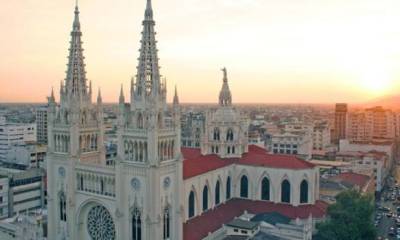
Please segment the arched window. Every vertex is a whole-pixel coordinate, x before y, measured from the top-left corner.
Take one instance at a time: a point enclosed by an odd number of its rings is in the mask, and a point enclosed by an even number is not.
[[[66,211],[66,198],[64,193],[62,191],[59,196],[59,204],[60,216],[60,220],[66,222],[67,218]]]
[[[164,211],[163,226],[163,239],[165,240],[170,239],[170,214],[169,207],[166,207]]]
[[[264,200],[270,200],[270,183],[268,178],[264,177],[262,181],[261,188],[261,199]]]
[[[144,127],[143,124],[144,126],[143,121],[143,117],[141,113],[139,113],[137,120],[137,127],[141,129]]]
[[[219,141],[220,139],[220,132],[218,128],[215,128],[214,131],[213,136],[213,140],[215,140]]]
[[[228,141],[233,141],[233,130],[232,129],[228,129],[226,137],[227,142]]]
[[[100,184],[100,193],[103,194],[104,192],[104,181],[105,180],[101,179]]]
[[[284,180],[281,185],[281,202],[288,203],[290,203],[290,196],[291,192],[290,188],[290,184],[288,180]]]
[[[226,198],[227,200],[231,198],[231,178],[228,176],[226,184]]]
[[[240,197],[244,198],[248,198],[248,180],[247,176],[243,175],[241,178],[240,183]]]
[[[215,187],[215,205],[218,205],[220,202],[220,183],[218,180]]]
[[[230,150],[230,146],[228,146],[227,148],[227,152],[229,155],[231,151]]]
[[[308,182],[305,180],[303,180],[300,185],[300,203],[308,203]]]
[[[138,208],[135,208],[132,213],[132,239],[135,240],[141,240],[142,231],[141,226],[141,216],[140,212]]]
[[[232,146],[232,154],[235,154],[235,146]]]
[[[190,218],[194,216],[195,214],[195,196],[193,191],[191,191],[189,195],[188,204],[188,217]]]
[[[80,190],[84,190],[84,179],[82,175],[80,178]]]
[[[203,192],[203,209],[202,207],[203,211],[209,210],[208,209],[208,189],[207,184],[205,187],[204,185]]]

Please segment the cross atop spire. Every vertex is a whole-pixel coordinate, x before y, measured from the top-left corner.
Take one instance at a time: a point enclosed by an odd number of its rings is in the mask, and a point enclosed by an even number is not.
[[[222,106],[230,106],[232,103],[232,98],[228,83],[227,70],[225,67],[220,70],[223,72],[223,84],[220,92],[219,99],[219,104]]]

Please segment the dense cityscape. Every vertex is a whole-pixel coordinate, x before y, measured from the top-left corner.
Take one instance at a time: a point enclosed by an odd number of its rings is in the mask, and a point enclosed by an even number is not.
[[[175,86],[172,99],[167,99],[167,83],[160,72],[152,2],[147,0],[143,19],[137,71],[128,88],[130,95],[125,97],[123,85],[116,103],[104,103],[100,88],[96,94],[86,76],[79,6],[75,5],[65,81],[61,81],[60,87],[49,92],[46,103],[0,103],[0,240],[88,239],[97,240],[130,239],[137,240],[326,240],[400,239],[400,108],[397,102],[393,105],[368,103],[362,104],[339,103],[325,104],[241,104],[235,102],[235,92],[230,89],[230,69],[219,65],[221,73],[214,77],[221,90],[215,94],[215,104],[192,104],[180,102],[179,91],[185,91]],[[55,96],[54,91],[59,91],[59,100]]]

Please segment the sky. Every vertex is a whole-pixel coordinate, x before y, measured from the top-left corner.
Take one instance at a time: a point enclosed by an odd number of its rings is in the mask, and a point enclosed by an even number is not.
[[[400,10],[400,1],[396,0],[167,0],[152,0],[156,24],[161,73],[168,81],[168,100],[172,101],[173,89],[176,84],[181,102],[216,102],[222,83],[221,67],[226,67],[234,103],[329,103],[340,102],[357,103],[387,95],[398,94],[400,90]],[[0,8],[0,27],[2,31],[0,45],[0,102],[44,102],[54,86],[57,99],[60,82],[65,78],[65,73],[75,0],[19,0],[9,1]],[[127,96],[130,79],[136,72],[140,35],[146,0],[79,0],[80,16],[84,44],[87,78],[92,81],[94,92],[100,86],[104,102],[117,102],[121,83],[124,87]]]

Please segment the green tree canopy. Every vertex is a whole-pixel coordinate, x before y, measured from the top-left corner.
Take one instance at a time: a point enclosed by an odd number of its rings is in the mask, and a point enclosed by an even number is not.
[[[317,239],[324,240],[372,240],[376,238],[376,230],[372,222],[374,210],[374,200],[372,195],[363,195],[359,192],[354,190],[347,190],[342,192],[336,196],[336,203],[329,206],[327,211],[328,217],[325,221],[317,225],[318,232]]]

